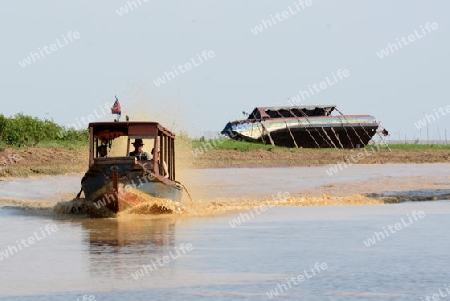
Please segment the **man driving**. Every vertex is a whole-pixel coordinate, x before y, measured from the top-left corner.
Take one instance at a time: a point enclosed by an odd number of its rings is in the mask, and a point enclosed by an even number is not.
[[[143,148],[144,144],[142,139],[134,139],[136,140],[132,143],[135,149],[134,151],[130,152],[129,156],[133,156],[138,160],[149,160],[149,156],[148,153],[143,151]]]

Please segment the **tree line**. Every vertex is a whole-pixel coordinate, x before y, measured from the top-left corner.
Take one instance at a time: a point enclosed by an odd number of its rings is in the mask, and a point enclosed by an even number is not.
[[[89,141],[89,133],[87,129],[79,130],[58,125],[52,120],[45,119],[43,120],[36,117],[28,116],[20,113],[10,117],[6,117],[2,114],[0,114],[0,141],[4,144],[17,147],[28,146],[35,146],[42,141]]]

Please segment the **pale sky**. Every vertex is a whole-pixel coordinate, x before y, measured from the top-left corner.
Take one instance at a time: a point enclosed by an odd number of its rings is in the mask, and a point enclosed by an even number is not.
[[[305,105],[337,104],[340,110],[348,114],[372,114],[392,133],[392,139],[426,138],[426,126],[419,129],[414,125],[427,114],[439,116],[439,121],[428,123],[430,139],[439,136],[444,139],[445,130],[450,128],[450,112],[445,115],[437,111],[450,105],[446,91],[449,85],[449,21],[450,2],[397,0],[371,1],[355,0],[349,1],[311,0],[310,6],[294,1],[256,1],[135,0],[136,6],[124,0],[96,1],[9,1],[4,3],[0,15],[2,46],[0,82],[2,105],[1,113],[9,117],[19,112],[43,118],[52,118],[59,124],[66,125],[94,113],[101,115],[99,107],[119,96],[124,114],[129,114],[132,120],[151,119],[177,131],[182,129],[196,136],[208,131],[220,131],[228,121],[243,118],[242,111],[250,111],[257,106],[289,106],[287,99],[329,78],[339,70],[348,70],[350,75],[300,102]],[[176,66],[191,63],[191,69],[158,86],[154,82]],[[19,63],[32,53],[38,53],[40,49],[45,55],[23,68]],[[255,35],[251,30],[272,16],[277,22]],[[398,43],[402,44],[382,59],[376,54],[390,44]],[[215,55],[200,64],[198,57],[205,50]],[[120,16],[117,11],[128,3],[134,8]],[[109,114],[94,121],[112,120],[114,116]],[[79,39],[68,40],[69,31],[75,37]]]

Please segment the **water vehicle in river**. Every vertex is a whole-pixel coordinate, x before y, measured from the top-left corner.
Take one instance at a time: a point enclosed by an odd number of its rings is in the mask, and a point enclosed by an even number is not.
[[[95,122],[89,124],[90,141],[89,168],[82,179],[81,183],[86,199],[92,201],[97,209],[106,208],[115,213],[123,211],[154,198],[171,200],[181,202],[183,186],[175,180],[175,134],[156,122]],[[107,146],[110,150],[114,140],[120,143],[121,138],[126,137],[126,146],[119,156],[101,156],[101,149]],[[148,154],[144,156],[137,155],[130,151],[131,139],[142,146],[146,144],[155,149],[152,160]],[[119,144],[116,149],[121,149]]]
[[[336,107],[336,105],[313,105],[309,106],[279,107],[257,107],[249,115],[247,119],[228,122],[220,134],[226,135],[233,139],[246,141],[268,143],[278,146],[313,148],[354,148],[365,147],[379,129],[379,125],[374,116],[368,115],[343,115]],[[341,114],[334,116],[330,114],[336,110]],[[387,130],[381,130],[380,132],[387,136]]]

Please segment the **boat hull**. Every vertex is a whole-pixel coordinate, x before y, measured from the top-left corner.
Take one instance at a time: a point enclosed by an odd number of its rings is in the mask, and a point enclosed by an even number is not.
[[[330,116],[302,118],[294,118],[272,119],[260,121],[254,120],[244,120],[227,123],[222,133],[234,139],[273,144],[277,146],[313,148],[355,148],[364,147],[372,138],[375,135],[378,125],[374,117],[369,115],[345,115],[341,116]]]
[[[114,158],[113,160],[97,160],[84,176],[81,183],[86,199],[93,202],[95,208],[100,210],[107,209],[115,213],[121,212],[134,207],[142,203],[157,199],[169,199],[180,203],[182,199],[182,188],[179,184],[164,178],[156,176],[140,164],[135,162],[133,158],[125,157],[121,159]]]

